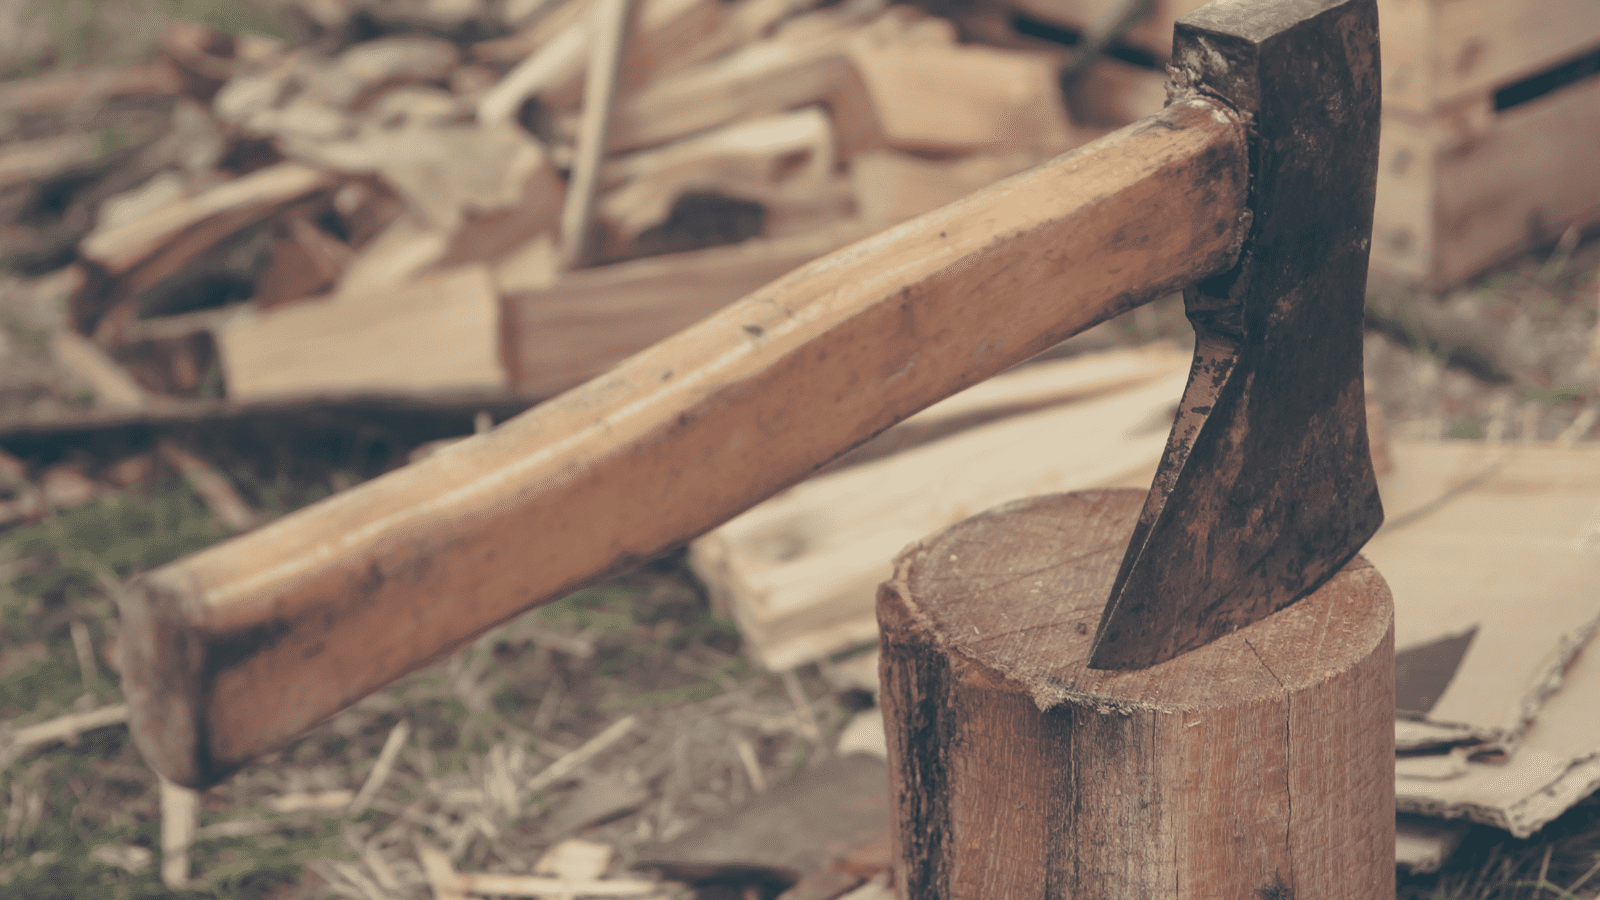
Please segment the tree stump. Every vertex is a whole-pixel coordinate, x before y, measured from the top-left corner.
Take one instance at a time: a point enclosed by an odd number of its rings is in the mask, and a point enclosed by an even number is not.
[[[902,552],[878,599],[898,891],[909,900],[1100,900],[1166,898],[1205,900],[1373,900],[1394,897],[1393,614],[1389,591],[1372,565],[1359,556],[1314,594],[1252,625],[1147,670],[1107,671],[1086,668],[1091,639],[1144,498],[1143,491],[1107,490],[1041,497],[1012,503],[967,520]]]

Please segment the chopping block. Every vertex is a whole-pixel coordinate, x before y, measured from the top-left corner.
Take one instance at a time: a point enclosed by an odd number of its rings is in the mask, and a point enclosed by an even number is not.
[[[1095,898],[1194,898],[1208,900],[1375,900],[1394,896],[1393,616],[1390,595],[1377,571],[1358,556],[1310,596],[1261,621],[1148,669],[1098,670],[1087,666],[1093,631],[1144,498],[1143,491],[1105,490],[1031,498],[980,514],[905,550],[880,594],[882,704],[888,740],[896,883],[903,898]]]

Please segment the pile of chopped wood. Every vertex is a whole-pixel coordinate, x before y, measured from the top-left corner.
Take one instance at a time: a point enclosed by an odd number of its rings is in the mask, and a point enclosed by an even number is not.
[[[40,191],[78,189],[96,172],[62,279],[76,336],[58,342],[106,406],[137,407],[168,398],[256,399],[354,394],[546,396],[575,384],[812,258],[1013,174],[1160,107],[1172,19],[1197,1],[986,0],[946,14],[864,0],[816,8],[815,0],[579,0],[382,4],[388,18],[342,0],[295,0],[283,9],[319,36],[292,44],[180,23],[166,30],[163,59],[114,72],[53,76],[5,86],[0,108],[23,126],[64,110],[130,96],[171,98],[165,119],[140,127],[165,133],[107,161],[104,133],[18,126],[0,159],[0,244],[31,231],[24,212],[40,204]]]

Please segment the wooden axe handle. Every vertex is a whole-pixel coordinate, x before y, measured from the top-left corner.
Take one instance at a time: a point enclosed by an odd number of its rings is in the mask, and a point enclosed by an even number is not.
[[[123,677],[136,742],[157,772],[187,786],[207,786],[369,693],[522,612],[685,542],[779,491],[892,424],[1110,317],[1234,265],[1247,216],[1246,130],[1221,106],[1190,99],[1042,166],[809,264],[583,385],[476,437],[246,534],[142,575],[121,598]]]

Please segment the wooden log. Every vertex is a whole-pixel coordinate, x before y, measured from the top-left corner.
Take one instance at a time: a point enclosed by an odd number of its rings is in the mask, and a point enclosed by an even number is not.
[[[1310,597],[1244,629],[1143,671],[1090,670],[1086,664],[1092,635],[1145,494],[1124,489],[1046,496],[999,507],[907,549],[878,599],[898,897],[922,900],[953,898],[1269,898],[1375,900],[1394,896],[1393,613],[1388,591],[1377,571],[1359,557]]]
[[[1223,107],[1196,98],[1003,184],[807,265],[574,391],[447,450],[230,541],[144,574],[120,595],[126,691],[140,748],[153,767],[186,784],[210,783],[366,694],[525,610],[686,541],[782,489],[895,422],[1121,312],[1235,264],[1246,207],[1245,129]],[[408,361],[391,347],[375,347],[402,371]],[[352,347],[334,343],[327,352],[354,356]]]

